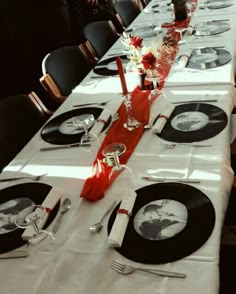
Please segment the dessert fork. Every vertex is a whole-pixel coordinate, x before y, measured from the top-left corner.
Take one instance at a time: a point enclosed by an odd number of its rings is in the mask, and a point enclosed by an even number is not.
[[[24,176],[12,178],[8,178],[0,179],[0,182],[12,181],[24,179],[29,179],[33,181],[39,181],[43,176],[47,175],[47,173],[45,174],[34,176]]]
[[[117,262],[118,261],[113,260],[110,267],[115,271],[121,274],[125,275],[130,274],[136,271],[142,271],[167,277],[185,278],[187,274],[175,272],[170,271],[160,270],[151,269],[135,267]]]

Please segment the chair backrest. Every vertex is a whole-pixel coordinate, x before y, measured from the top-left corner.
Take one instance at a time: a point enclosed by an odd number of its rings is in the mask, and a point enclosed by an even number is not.
[[[48,116],[34,98],[29,95],[19,95],[15,96],[11,96],[0,99],[0,173],[4,167],[10,163],[13,159],[48,119]]]
[[[111,21],[97,21],[88,24],[84,27],[83,32],[84,35],[87,41],[88,48],[93,56],[98,59],[102,58],[104,55],[109,49],[116,41],[118,38],[117,29],[116,31],[115,27]]]
[[[40,81],[45,88],[52,96],[55,100],[63,102],[66,98],[71,92],[75,86],[79,84],[92,68],[92,63],[89,62],[89,58],[81,44],[78,46],[67,46],[56,49],[51,52],[45,56],[42,62],[42,69],[43,75],[40,79]]]
[[[119,1],[115,3],[113,7],[117,18],[121,25],[123,27],[127,28],[140,13],[141,11],[137,4],[131,0],[119,0]]]

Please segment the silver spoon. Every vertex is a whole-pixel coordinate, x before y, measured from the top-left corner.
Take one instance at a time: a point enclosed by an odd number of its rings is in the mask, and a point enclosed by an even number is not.
[[[71,200],[69,198],[65,198],[62,203],[60,207],[60,214],[53,228],[52,232],[54,235],[57,231],[60,225],[64,214],[70,209],[71,205]]]
[[[114,201],[105,212],[102,217],[101,220],[90,227],[89,230],[94,233],[99,232],[102,230],[103,226],[103,221],[105,218],[112,210],[115,206],[117,202],[115,201]]]

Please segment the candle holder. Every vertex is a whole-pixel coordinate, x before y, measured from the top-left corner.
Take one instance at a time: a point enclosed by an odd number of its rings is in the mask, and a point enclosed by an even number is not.
[[[129,94],[125,94],[127,95],[123,95],[124,100],[124,104],[126,108],[127,115],[127,119],[125,123],[123,125],[127,130],[132,131],[137,128],[141,126],[141,123],[137,120],[135,118],[133,114],[132,108],[131,95]]]

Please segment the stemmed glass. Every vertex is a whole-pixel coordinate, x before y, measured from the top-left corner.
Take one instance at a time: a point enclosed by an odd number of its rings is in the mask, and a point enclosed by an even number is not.
[[[124,100],[124,104],[126,108],[127,115],[127,119],[125,123],[123,125],[127,130],[132,131],[137,128],[141,126],[141,123],[137,120],[135,118],[133,114],[132,107],[131,96],[128,92],[126,95],[123,95]]]
[[[186,40],[183,39],[183,32],[184,32],[188,29],[186,28],[175,28],[176,29],[174,30],[180,34],[180,39],[177,44],[180,45],[186,43]]]
[[[79,116],[75,117],[72,119],[72,123],[75,128],[80,129],[84,131],[84,133],[81,138],[80,141],[82,148],[86,151],[91,151],[91,143],[94,142],[98,142],[99,144],[99,137],[94,134],[89,133],[89,128],[94,125],[95,121],[93,114],[86,114]]]
[[[102,152],[104,156],[104,161],[108,166],[112,167],[111,172],[110,170],[109,178],[111,178],[113,174],[120,171],[124,169],[131,170],[126,165],[120,164],[120,162],[119,158],[126,150],[126,146],[122,143],[114,143],[107,145],[102,151]]]
[[[156,70],[154,71],[148,72],[145,78],[147,80],[152,82],[153,84],[153,90],[151,92],[152,95],[157,95],[161,94],[161,92],[158,88],[158,84],[160,77],[160,76]]]
[[[32,205],[28,207],[27,207],[19,212],[16,217],[15,220],[15,225],[19,228],[23,229],[32,228],[32,232],[30,232],[29,236],[23,234],[23,239],[27,240],[28,241],[28,245],[35,245],[39,243],[47,237],[49,236],[50,238],[50,242],[46,244],[43,245],[47,247],[47,249],[53,250],[52,247],[54,248],[56,244],[55,239],[55,235],[51,232],[47,230],[45,230],[39,227],[39,224],[44,221],[45,218],[48,213],[46,208],[44,206],[40,205]],[[43,246],[41,246],[37,249],[39,249]]]

